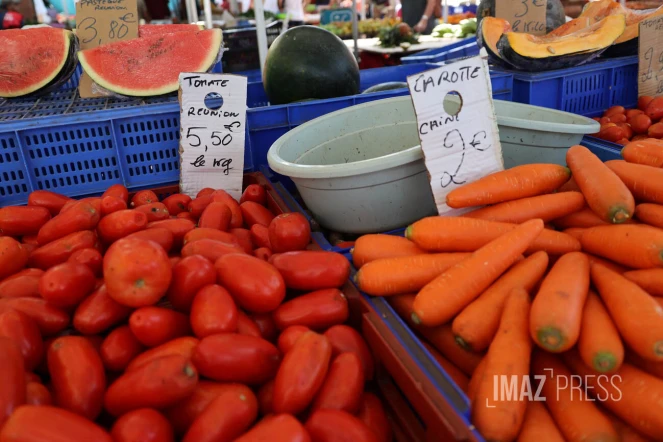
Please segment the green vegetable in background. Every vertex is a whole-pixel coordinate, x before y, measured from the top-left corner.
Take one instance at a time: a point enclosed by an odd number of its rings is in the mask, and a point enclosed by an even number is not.
[[[448,24],[444,23],[437,26],[433,29],[432,36],[440,38],[467,38],[476,35],[477,27],[476,18],[471,18],[462,20],[457,24]]]

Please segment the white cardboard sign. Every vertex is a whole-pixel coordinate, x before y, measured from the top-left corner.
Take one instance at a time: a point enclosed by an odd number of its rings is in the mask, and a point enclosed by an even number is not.
[[[663,95],[663,16],[659,16],[639,22],[639,59],[638,92],[638,96],[658,96]]]
[[[492,99],[492,91],[487,65],[484,59],[479,56],[460,61],[432,70],[408,77],[408,83],[415,110],[419,136],[429,174],[432,192],[440,215],[457,215],[461,213],[446,206],[446,195],[452,190],[462,185],[476,180],[488,174],[504,169],[502,153]],[[444,108],[444,99],[450,92],[456,95],[450,95],[448,101],[457,103],[448,107],[454,115],[450,115]],[[460,100],[460,111],[456,112]]]
[[[200,189],[207,187],[225,190],[238,201],[242,191],[245,137],[247,82],[247,77],[227,74],[181,73],[179,77],[180,87],[179,95],[181,108],[180,163],[180,192],[194,197]],[[204,103],[207,96],[211,108]],[[222,99],[222,106],[218,107],[220,102],[219,95]]]

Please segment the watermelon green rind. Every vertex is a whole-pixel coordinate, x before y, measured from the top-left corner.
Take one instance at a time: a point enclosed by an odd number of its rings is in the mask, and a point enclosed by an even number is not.
[[[100,86],[114,93],[130,96],[157,96],[177,91],[179,87],[178,77],[181,72],[207,72],[216,61],[222,42],[222,33],[220,28],[195,32],[185,32],[155,35],[103,45],[96,48],[79,52],[78,57],[85,72]]]
[[[27,29],[7,30],[0,32],[0,97],[9,98],[24,96],[35,92],[50,84],[63,69],[70,55],[70,48],[74,36],[68,30],[53,28],[35,28]]]

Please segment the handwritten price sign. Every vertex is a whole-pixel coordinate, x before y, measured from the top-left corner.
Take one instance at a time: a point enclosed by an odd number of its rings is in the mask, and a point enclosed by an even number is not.
[[[133,13],[129,12],[107,22],[100,22],[94,17],[87,17],[81,21],[78,28],[81,44],[88,44],[96,41],[97,45],[101,45],[103,41],[109,42],[115,40],[123,40],[129,33],[129,28],[133,23],[137,23],[136,17]]]
[[[245,76],[190,73],[180,73],[181,131],[180,146],[181,168],[180,186],[181,192],[194,197],[202,188],[209,187],[225,190],[238,200],[241,195],[243,175],[246,109],[247,80]]]
[[[496,0],[496,7],[495,16],[507,20],[512,26],[513,32],[522,32],[537,35],[542,35],[546,33],[546,16],[547,0]]]
[[[638,92],[639,96],[657,96],[663,94],[663,16],[660,16],[640,22],[639,29],[639,71]]]
[[[474,57],[408,77],[408,83],[415,110],[421,144],[430,178],[431,186],[438,210],[439,215],[450,215],[457,211],[446,206],[446,195],[455,188],[489,174],[503,169],[502,153],[493,106],[491,86],[486,63],[481,57]]]

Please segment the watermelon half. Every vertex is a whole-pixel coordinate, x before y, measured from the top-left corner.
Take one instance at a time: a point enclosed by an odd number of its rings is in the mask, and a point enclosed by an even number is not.
[[[7,30],[0,31],[0,97],[10,98],[24,96],[41,90],[56,83],[60,83],[62,79],[66,80],[74,72],[70,68],[72,64],[70,59],[74,60],[75,36],[69,31],[62,29],[47,27],[39,28]]]
[[[146,37],[154,35],[162,35],[171,33],[182,32],[186,32],[199,31],[203,29],[203,25],[191,24],[164,24],[162,25],[152,24],[139,25],[139,37]]]
[[[131,96],[155,96],[177,91],[179,86],[178,77],[181,72],[207,72],[216,61],[222,42],[222,31],[217,29],[194,32],[182,32],[156,35],[108,44],[79,52],[78,57],[85,72],[99,85],[108,90],[119,94]]]

